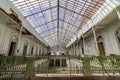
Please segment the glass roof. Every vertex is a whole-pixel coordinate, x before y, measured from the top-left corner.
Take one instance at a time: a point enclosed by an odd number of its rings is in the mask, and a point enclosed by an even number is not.
[[[79,31],[87,22],[100,7],[105,1],[106,0],[10,0],[17,8],[23,15],[31,24],[33,26],[34,30],[36,30],[41,37],[47,42],[50,47],[57,46],[61,46],[65,47],[69,41],[74,37],[72,36],[76,36]]]

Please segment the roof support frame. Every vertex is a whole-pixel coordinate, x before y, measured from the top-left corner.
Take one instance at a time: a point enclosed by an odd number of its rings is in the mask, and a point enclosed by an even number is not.
[[[89,20],[91,18],[89,17],[84,15],[75,11],[69,9],[62,6],[58,6],[61,8],[65,9],[69,11],[77,14]]]
[[[39,11],[33,14],[28,15],[23,18],[25,18],[38,14],[46,11],[52,9],[56,8],[58,6],[54,6],[54,7],[49,8],[45,10]]]

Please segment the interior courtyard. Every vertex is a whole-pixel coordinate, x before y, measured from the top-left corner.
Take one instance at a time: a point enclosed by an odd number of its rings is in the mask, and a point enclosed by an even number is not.
[[[120,0],[0,0],[0,80],[64,80],[68,79],[69,80],[120,80]]]

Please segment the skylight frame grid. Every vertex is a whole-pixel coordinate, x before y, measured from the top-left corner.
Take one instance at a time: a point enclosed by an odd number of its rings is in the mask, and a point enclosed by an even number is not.
[[[34,23],[32,20],[32,24],[35,26],[33,27],[44,39],[44,37],[47,38],[50,34],[54,35],[53,38],[50,38],[49,41],[56,40],[57,36],[58,35],[54,34],[57,30],[56,30],[58,21],[60,24],[57,26],[59,26],[58,29],[60,31],[58,37],[59,41],[61,42],[62,39],[71,38],[67,36],[71,35],[69,36],[75,36],[77,32],[78,34],[78,29],[82,29],[81,28],[89,19],[89,18],[93,16],[93,15],[99,7],[100,6],[103,4],[101,0],[88,0],[84,1],[78,0],[60,0],[60,5],[58,7],[64,11],[59,11],[59,18],[61,19],[57,19],[57,4],[57,0],[40,0],[38,1],[34,0],[30,0],[28,1],[24,0],[20,1],[17,3],[18,2],[16,2],[12,0],[11,0],[14,4],[14,5],[16,4],[18,8],[18,10],[22,12],[22,13],[25,17],[26,18],[31,22],[32,18],[30,21],[29,18],[30,17],[34,17]],[[39,12],[45,17],[43,23],[39,21],[43,21],[39,18],[38,20],[35,16],[39,15]],[[40,29],[41,31],[41,26],[47,26],[45,31],[44,29],[44,31],[39,33]],[[69,11],[70,12],[72,16],[71,18],[66,18],[68,19],[64,18],[68,16],[67,11]],[[45,6],[40,10],[39,8],[38,10],[36,9],[35,11],[30,9],[31,8],[35,9],[36,8],[37,8],[39,4],[39,7]],[[26,1],[27,5],[25,7],[24,5],[24,1]],[[73,19],[74,14],[75,15],[77,15],[77,17]],[[62,27],[65,25],[63,24],[69,24],[65,27]],[[22,5],[24,6],[20,6],[18,3],[20,3]],[[48,20],[49,19],[45,19],[49,17],[52,17]],[[100,1],[100,3],[97,3],[97,1]],[[45,16],[48,14],[50,14],[49,16]],[[27,7],[28,5],[28,8],[23,8],[26,7]],[[44,13],[47,12],[48,12],[49,10],[49,13]],[[30,2],[33,1],[33,3]],[[64,5],[61,4],[64,3]],[[63,37],[60,36],[63,35]],[[49,7],[44,7],[47,6]],[[55,15],[56,17],[54,17]],[[70,17],[69,15],[68,17]],[[50,23],[50,27],[49,25]],[[53,29],[52,27],[53,25]],[[103,1],[104,3],[104,0]],[[97,4],[99,5],[96,5]],[[41,11],[38,11],[39,10]],[[79,23],[80,22],[82,23]],[[37,24],[39,25],[36,25]],[[72,26],[74,27],[71,27]]]
[[[73,5],[72,9],[74,9],[72,10],[76,9],[77,5],[76,6],[76,2],[74,2]],[[71,17],[74,16],[74,12],[71,12]],[[64,34],[70,33],[70,31],[68,31]],[[68,23],[71,19],[69,17]],[[70,25],[71,24],[69,24],[68,29]],[[66,37],[65,35],[64,39]],[[66,3],[68,3],[67,1]],[[66,7],[68,7],[67,5]]]

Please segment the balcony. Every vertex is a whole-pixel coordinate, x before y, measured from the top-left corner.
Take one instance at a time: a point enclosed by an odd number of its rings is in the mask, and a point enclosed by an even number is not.
[[[101,78],[107,78],[116,76],[116,78],[119,77],[120,71],[120,66],[119,68],[120,62],[120,56],[86,56],[82,57],[74,56],[70,55],[72,56],[63,55],[65,56],[43,56],[35,57],[26,56],[28,57],[18,56],[0,56],[0,78],[16,78],[14,79],[21,78],[25,78],[23,79],[29,78],[33,78],[48,77],[46,78],[53,77],[68,77],[66,78],[73,77],[77,77],[76,80],[80,77],[88,77],[93,78],[93,76],[96,80],[96,78],[101,76]],[[73,78],[69,79],[71,80]]]

